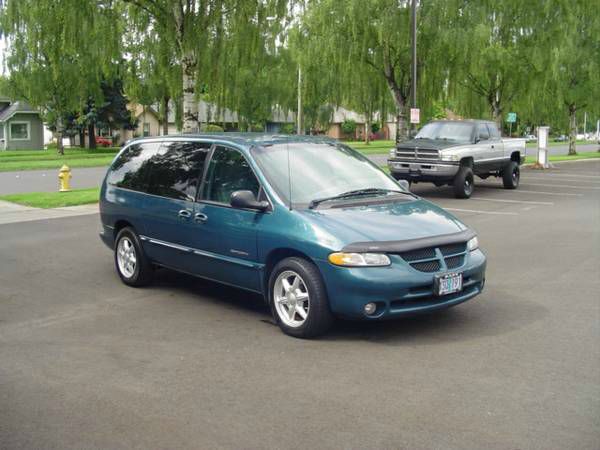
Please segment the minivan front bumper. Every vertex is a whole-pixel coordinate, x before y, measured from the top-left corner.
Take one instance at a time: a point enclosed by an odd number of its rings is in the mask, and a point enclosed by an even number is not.
[[[434,296],[434,277],[445,272],[427,273],[417,271],[399,257],[391,254],[392,264],[387,267],[369,267],[355,268],[337,267],[326,261],[317,261],[326,285],[331,309],[334,314],[349,318],[373,320],[390,318],[442,309],[456,305],[472,298],[482,292],[485,282],[486,259],[484,254],[478,249],[468,253],[462,266],[447,272],[459,272],[463,274],[463,289],[459,292],[443,296]],[[364,311],[365,305],[371,302],[377,305],[376,312],[368,316]]]

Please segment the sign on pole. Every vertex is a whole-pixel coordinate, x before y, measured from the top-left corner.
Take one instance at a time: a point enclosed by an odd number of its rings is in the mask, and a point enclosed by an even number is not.
[[[509,112],[507,115],[507,119],[505,120],[509,123],[515,123],[517,119],[517,114],[514,112]]]
[[[420,109],[418,108],[411,108],[410,111],[410,123],[412,124],[416,124],[420,123]]]

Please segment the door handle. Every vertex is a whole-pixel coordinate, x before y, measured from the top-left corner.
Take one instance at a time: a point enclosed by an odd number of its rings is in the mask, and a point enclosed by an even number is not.
[[[203,223],[207,221],[208,217],[206,214],[200,213],[196,213],[194,217],[195,222],[199,223]]]
[[[496,147],[492,144],[491,147],[493,149]]]
[[[191,217],[191,213],[189,210],[183,209],[185,210],[181,210],[178,212],[178,216],[183,219],[187,219]]]

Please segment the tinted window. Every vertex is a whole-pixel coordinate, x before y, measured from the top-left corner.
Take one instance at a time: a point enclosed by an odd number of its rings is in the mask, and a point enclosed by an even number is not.
[[[487,126],[489,131],[490,137],[490,138],[494,139],[498,139],[501,137],[500,134],[500,133],[496,125],[491,123],[488,123]]]
[[[147,161],[156,153],[160,147],[160,143],[142,143],[138,144],[134,144],[126,148],[119,156],[112,165],[107,177],[107,183],[115,186],[138,191],[145,191],[147,178],[147,172],[145,169],[147,165]]]
[[[480,140],[488,140],[489,138],[489,133],[486,124],[480,124],[482,123],[478,124],[478,136]]]
[[[210,148],[211,144],[196,142],[166,142],[160,150],[148,160],[147,168],[148,176],[148,193],[165,197],[184,200],[194,200],[198,182],[204,167],[204,163]]]
[[[248,163],[241,153],[235,150],[222,147],[217,147],[211,159],[205,180],[203,196],[204,199],[221,203],[229,204],[232,193],[238,190],[251,190],[258,198],[258,194],[260,185]]]

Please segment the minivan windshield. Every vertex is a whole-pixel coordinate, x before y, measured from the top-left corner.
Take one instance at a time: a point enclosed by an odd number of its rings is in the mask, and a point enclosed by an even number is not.
[[[426,125],[421,129],[415,137],[415,139],[424,139],[450,141],[450,142],[463,144],[472,142],[473,126],[471,123],[459,122],[452,122],[433,122]]]
[[[301,208],[330,199],[345,194],[350,194],[340,198],[380,196],[405,190],[358,152],[344,145],[329,143],[291,142],[255,147],[251,151],[252,155],[271,185],[285,203],[296,208]]]

